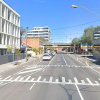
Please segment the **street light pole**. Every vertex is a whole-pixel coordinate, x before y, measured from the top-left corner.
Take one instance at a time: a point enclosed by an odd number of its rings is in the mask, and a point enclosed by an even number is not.
[[[75,8],[80,7],[86,10],[99,17],[100,17],[100,15],[90,10],[83,6],[80,6],[72,5],[71,8]]]
[[[27,61],[27,33],[28,27],[26,27],[26,63]]]

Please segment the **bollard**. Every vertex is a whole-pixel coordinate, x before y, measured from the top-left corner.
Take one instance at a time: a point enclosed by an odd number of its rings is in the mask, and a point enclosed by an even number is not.
[[[87,58],[86,57],[85,62],[86,66],[89,66],[89,59]]]

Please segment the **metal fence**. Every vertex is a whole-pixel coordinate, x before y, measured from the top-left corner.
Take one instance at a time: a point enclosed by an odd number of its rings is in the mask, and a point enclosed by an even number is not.
[[[3,64],[15,61],[17,60],[17,56],[12,54],[8,54],[10,55],[1,55],[0,58],[0,64]],[[24,59],[25,57],[25,53],[21,53],[19,56],[20,59]]]

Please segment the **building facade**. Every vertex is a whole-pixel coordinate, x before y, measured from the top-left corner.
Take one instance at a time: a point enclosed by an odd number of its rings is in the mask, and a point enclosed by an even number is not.
[[[96,29],[93,33],[93,43],[94,49],[97,49],[100,53],[100,28]],[[99,53],[98,58],[100,61],[100,55]],[[93,53],[94,57],[96,57],[95,52],[94,55]]]
[[[26,46],[31,46],[31,48],[35,48],[40,51],[38,52],[41,54],[42,54],[44,50],[44,44],[43,40],[42,40],[39,38],[27,38],[27,43],[28,45]],[[26,45],[26,39],[22,39],[21,43],[25,45]]]
[[[27,33],[28,37],[42,37],[46,40],[49,41],[50,39],[50,31],[49,27],[34,27],[33,30],[31,30]]]
[[[20,48],[20,15],[16,12],[8,5],[2,0],[0,0],[0,55],[3,55],[7,53],[7,45],[12,46],[16,46],[19,50]]]

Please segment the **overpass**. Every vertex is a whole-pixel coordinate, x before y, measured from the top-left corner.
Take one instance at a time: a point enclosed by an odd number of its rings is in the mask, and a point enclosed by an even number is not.
[[[50,49],[54,48],[54,50],[61,51],[74,52],[75,47],[76,48],[73,44],[69,43],[45,43],[44,46],[45,51],[46,49],[50,50]]]

